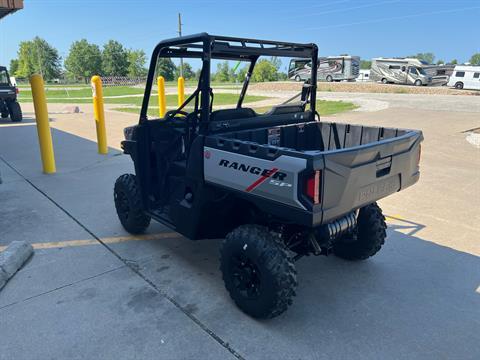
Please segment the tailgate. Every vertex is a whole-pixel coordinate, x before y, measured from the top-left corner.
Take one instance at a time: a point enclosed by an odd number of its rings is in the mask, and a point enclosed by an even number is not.
[[[373,143],[340,150],[328,151],[324,153],[323,184],[322,199],[323,223],[328,222],[351,211],[401,190],[415,183],[419,177],[419,169],[418,164],[420,153],[420,143],[423,139],[422,133],[418,131],[409,131],[404,135]]]

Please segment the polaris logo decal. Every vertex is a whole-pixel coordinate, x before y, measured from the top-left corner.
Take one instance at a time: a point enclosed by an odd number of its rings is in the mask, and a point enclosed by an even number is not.
[[[282,172],[277,168],[267,169],[263,169],[259,167],[247,165],[242,163],[234,162],[225,159],[221,159],[218,166],[220,166],[256,175],[260,175],[260,178],[258,179],[245,189],[245,191],[250,192],[262,183],[269,178],[275,179],[281,182],[286,178],[287,174]]]

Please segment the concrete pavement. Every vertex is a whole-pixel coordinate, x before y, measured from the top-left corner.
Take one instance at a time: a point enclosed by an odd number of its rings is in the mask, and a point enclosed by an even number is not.
[[[299,288],[293,306],[283,315],[270,321],[257,321],[247,317],[236,308],[225,291],[218,268],[218,240],[192,242],[153,222],[148,231],[151,240],[135,241],[121,228],[114,211],[112,190],[115,177],[132,170],[131,160],[113,148],[108,156],[96,155],[94,125],[89,107],[82,105],[83,114],[51,115],[58,173],[50,176],[42,175],[33,123],[15,125],[0,121],[0,169],[4,182],[0,187],[0,246],[17,239],[45,244],[0,293],[0,359],[61,358],[130,359],[135,358],[186,359],[202,358],[291,359],[382,359],[443,358],[476,359],[480,356],[480,251],[478,240],[480,161],[478,150],[466,141],[462,130],[478,126],[478,113],[424,110],[402,107],[367,113],[360,112],[338,115],[336,121],[419,128],[424,131],[421,180],[416,186],[382,201],[381,205],[390,217],[387,244],[377,256],[363,263],[352,263],[333,258],[306,258],[298,262]],[[107,112],[107,125],[110,144],[118,149],[123,127],[136,122],[135,115]],[[56,241],[68,242],[73,246],[55,246]]]

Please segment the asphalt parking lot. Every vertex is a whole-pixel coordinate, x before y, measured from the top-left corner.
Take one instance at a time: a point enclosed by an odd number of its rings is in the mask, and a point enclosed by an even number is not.
[[[156,223],[152,224],[144,237],[133,237],[126,233],[117,220],[112,199],[113,183],[120,174],[133,171],[130,159],[118,150],[123,127],[137,122],[133,114],[107,112],[110,152],[106,157],[96,154],[95,133],[90,106],[82,105],[82,114],[60,114],[61,106],[50,106],[58,173],[42,175],[31,104],[24,105],[27,120],[19,125],[0,120],[0,172],[4,181],[0,186],[0,247],[17,239],[34,244],[35,254],[0,292],[0,359],[121,359],[144,358],[177,359],[331,359],[440,359],[479,359],[480,352],[480,149],[466,141],[466,131],[480,126],[480,97],[394,94],[349,94],[349,100],[386,102],[379,111],[355,111],[328,118],[336,121],[422,129],[424,133],[420,183],[380,202],[389,224],[387,244],[376,257],[361,263],[351,263],[332,257],[306,257],[297,263],[299,286],[293,306],[282,316],[268,321],[252,320],[237,309],[225,291],[218,267],[218,240],[192,242]],[[339,98],[345,95],[325,92],[322,97]]]

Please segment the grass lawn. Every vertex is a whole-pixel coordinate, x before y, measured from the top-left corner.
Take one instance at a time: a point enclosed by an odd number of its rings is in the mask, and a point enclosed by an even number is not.
[[[54,90],[47,88],[46,92],[47,100],[49,97],[54,98],[63,98],[67,99],[73,97],[92,97],[92,91],[90,85],[89,87],[76,88],[73,90],[67,90],[59,88]],[[118,87],[104,87],[103,92],[104,96],[115,96],[124,95],[143,94],[144,90],[140,88],[136,88],[127,86],[120,86]],[[19,94],[19,99],[22,100],[31,101],[32,97],[31,93],[31,89],[27,88],[21,88]]]
[[[350,102],[338,101],[318,100],[316,104],[317,111],[322,115],[330,115],[352,110],[358,108],[358,106]],[[137,107],[117,107],[119,108],[114,108],[114,110],[131,113],[139,114],[141,108]],[[258,107],[253,109],[259,114],[264,113],[271,109],[271,107]],[[158,109],[149,109],[148,115],[153,116],[158,116]],[[175,109],[173,107],[167,110]]]
[[[89,96],[81,99],[72,99],[68,97],[64,97],[52,95],[53,91],[47,92],[47,102],[50,103],[74,103],[72,104],[92,103],[91,93],[91,89],[85,89],[89,91]],[[141,96],[130,97],[126,97],[108,98],[104,98],[104,102],[107,104],[117,104],[141,106],[143,99]],[[220,93],[215,95],[214,100],[214,105],[220,105],[235,104],[238,99],[238,94]],[[166,95],[167,106],[175,106],[177,103],[177,95]],[[246,96],[244,102],[252,102],[267,99],[267,97],[259,96]],[[31,93],[30,96],[19,96],[19,102],[32,102]],[[151,96],[150,103],[153,106],[158,106],[158,97],[156,94]],[[143,89],[127,88],[131,90],[140,90],[143,94]],[[115,95],[111,92],[107,93],[105,90],[104,94],[105,95]],[[120,88],[106,88],[106,90],[116,90]],[[132,95],[130,94],[120,93],[123,95]],[[77,97],[71,94],[70,94],[70,97]],[[50,101],[49,98],[55,98]],[[186,98],[189,96],[187,93]],[[83,94],[78,97],[84,96]],[[119,95],[118,91],[116,94]]]

